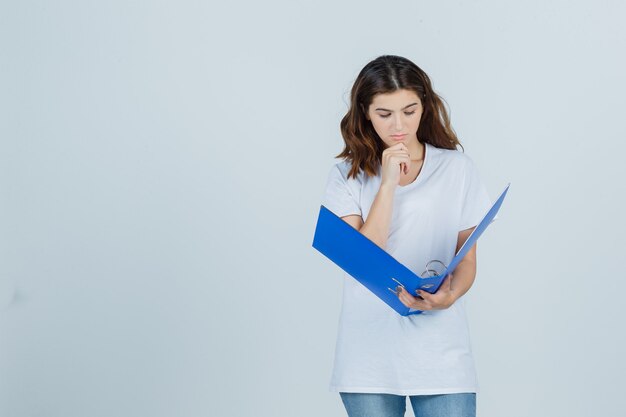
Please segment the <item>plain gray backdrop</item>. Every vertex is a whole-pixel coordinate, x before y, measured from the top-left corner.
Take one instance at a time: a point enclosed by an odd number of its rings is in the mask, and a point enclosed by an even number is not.
[[[623,416],[626,339],[622,295],[626,289],[623,265],[626,203],[624,181],[626,82],[624,3],[616,1],[353,1],[345,2],[59,1],[2,1],[0,8],[0,409],[1,417],[148,416],[345,416],[339,395],[328,391],[341,298],[343,272],[310,246],[327,175],[343,145],[338,125],[347,108],[351,85],[363,65],[382,54],[397,54],[411,59],[430,75],[435,89],[449,104],[452,123],[468,155],[474,160],[493,199],[511,181],[511,188],[496,223],[480,238],[477,279],[466,298],[479,383],[478,416]]]

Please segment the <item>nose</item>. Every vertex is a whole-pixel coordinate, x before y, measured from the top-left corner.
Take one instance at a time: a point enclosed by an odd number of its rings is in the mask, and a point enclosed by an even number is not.
[[[394,120],[395,122],[395,128],[397,132],[401,132],[402,130],[402,120],[401,115],[397,114]]]

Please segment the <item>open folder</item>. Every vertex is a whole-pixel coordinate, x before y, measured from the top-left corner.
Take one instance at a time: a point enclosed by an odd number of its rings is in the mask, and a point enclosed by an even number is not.
[[[453,259],[440,273],[427,267],[425,272],[420,276],[414,273],[361,233],[321,204],[312,246],[361,283],[402,316],[422,313],[422,311],[409,308],[401,302],[393,289],[401,285],[411,294],[415,296],[417,288],[433,293],[437,291],[445,277],[452,272],[472,247],[490,223],[494,220],[509,188],[510,182],[496,201],[466,240]]]

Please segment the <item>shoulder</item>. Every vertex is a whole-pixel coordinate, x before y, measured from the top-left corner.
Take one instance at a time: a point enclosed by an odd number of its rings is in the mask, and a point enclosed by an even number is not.
[[[439,148],[435,147],[431,145],[430,149],[433,153],[433,158],[447,169],[457,169],[464,171],[473,166],[473,161],[470,156],[460,150]]]
[[[348,183],[357,184],[361,184],[363,180],[363,173],[360,169],[357,174],[356,178],[348,178],[348,174],[352,168],[352,163],[347,160],[341,160],[340,162],[334,163],[330,169],[330,176],[339,178]]]

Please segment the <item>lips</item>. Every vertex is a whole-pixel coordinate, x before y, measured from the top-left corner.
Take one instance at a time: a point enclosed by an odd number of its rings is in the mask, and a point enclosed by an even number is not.
[[[401,139],[405,137],[406,135],[407,134],[404,134],[400,135],[391,135],[392,138],[397,139]]]

